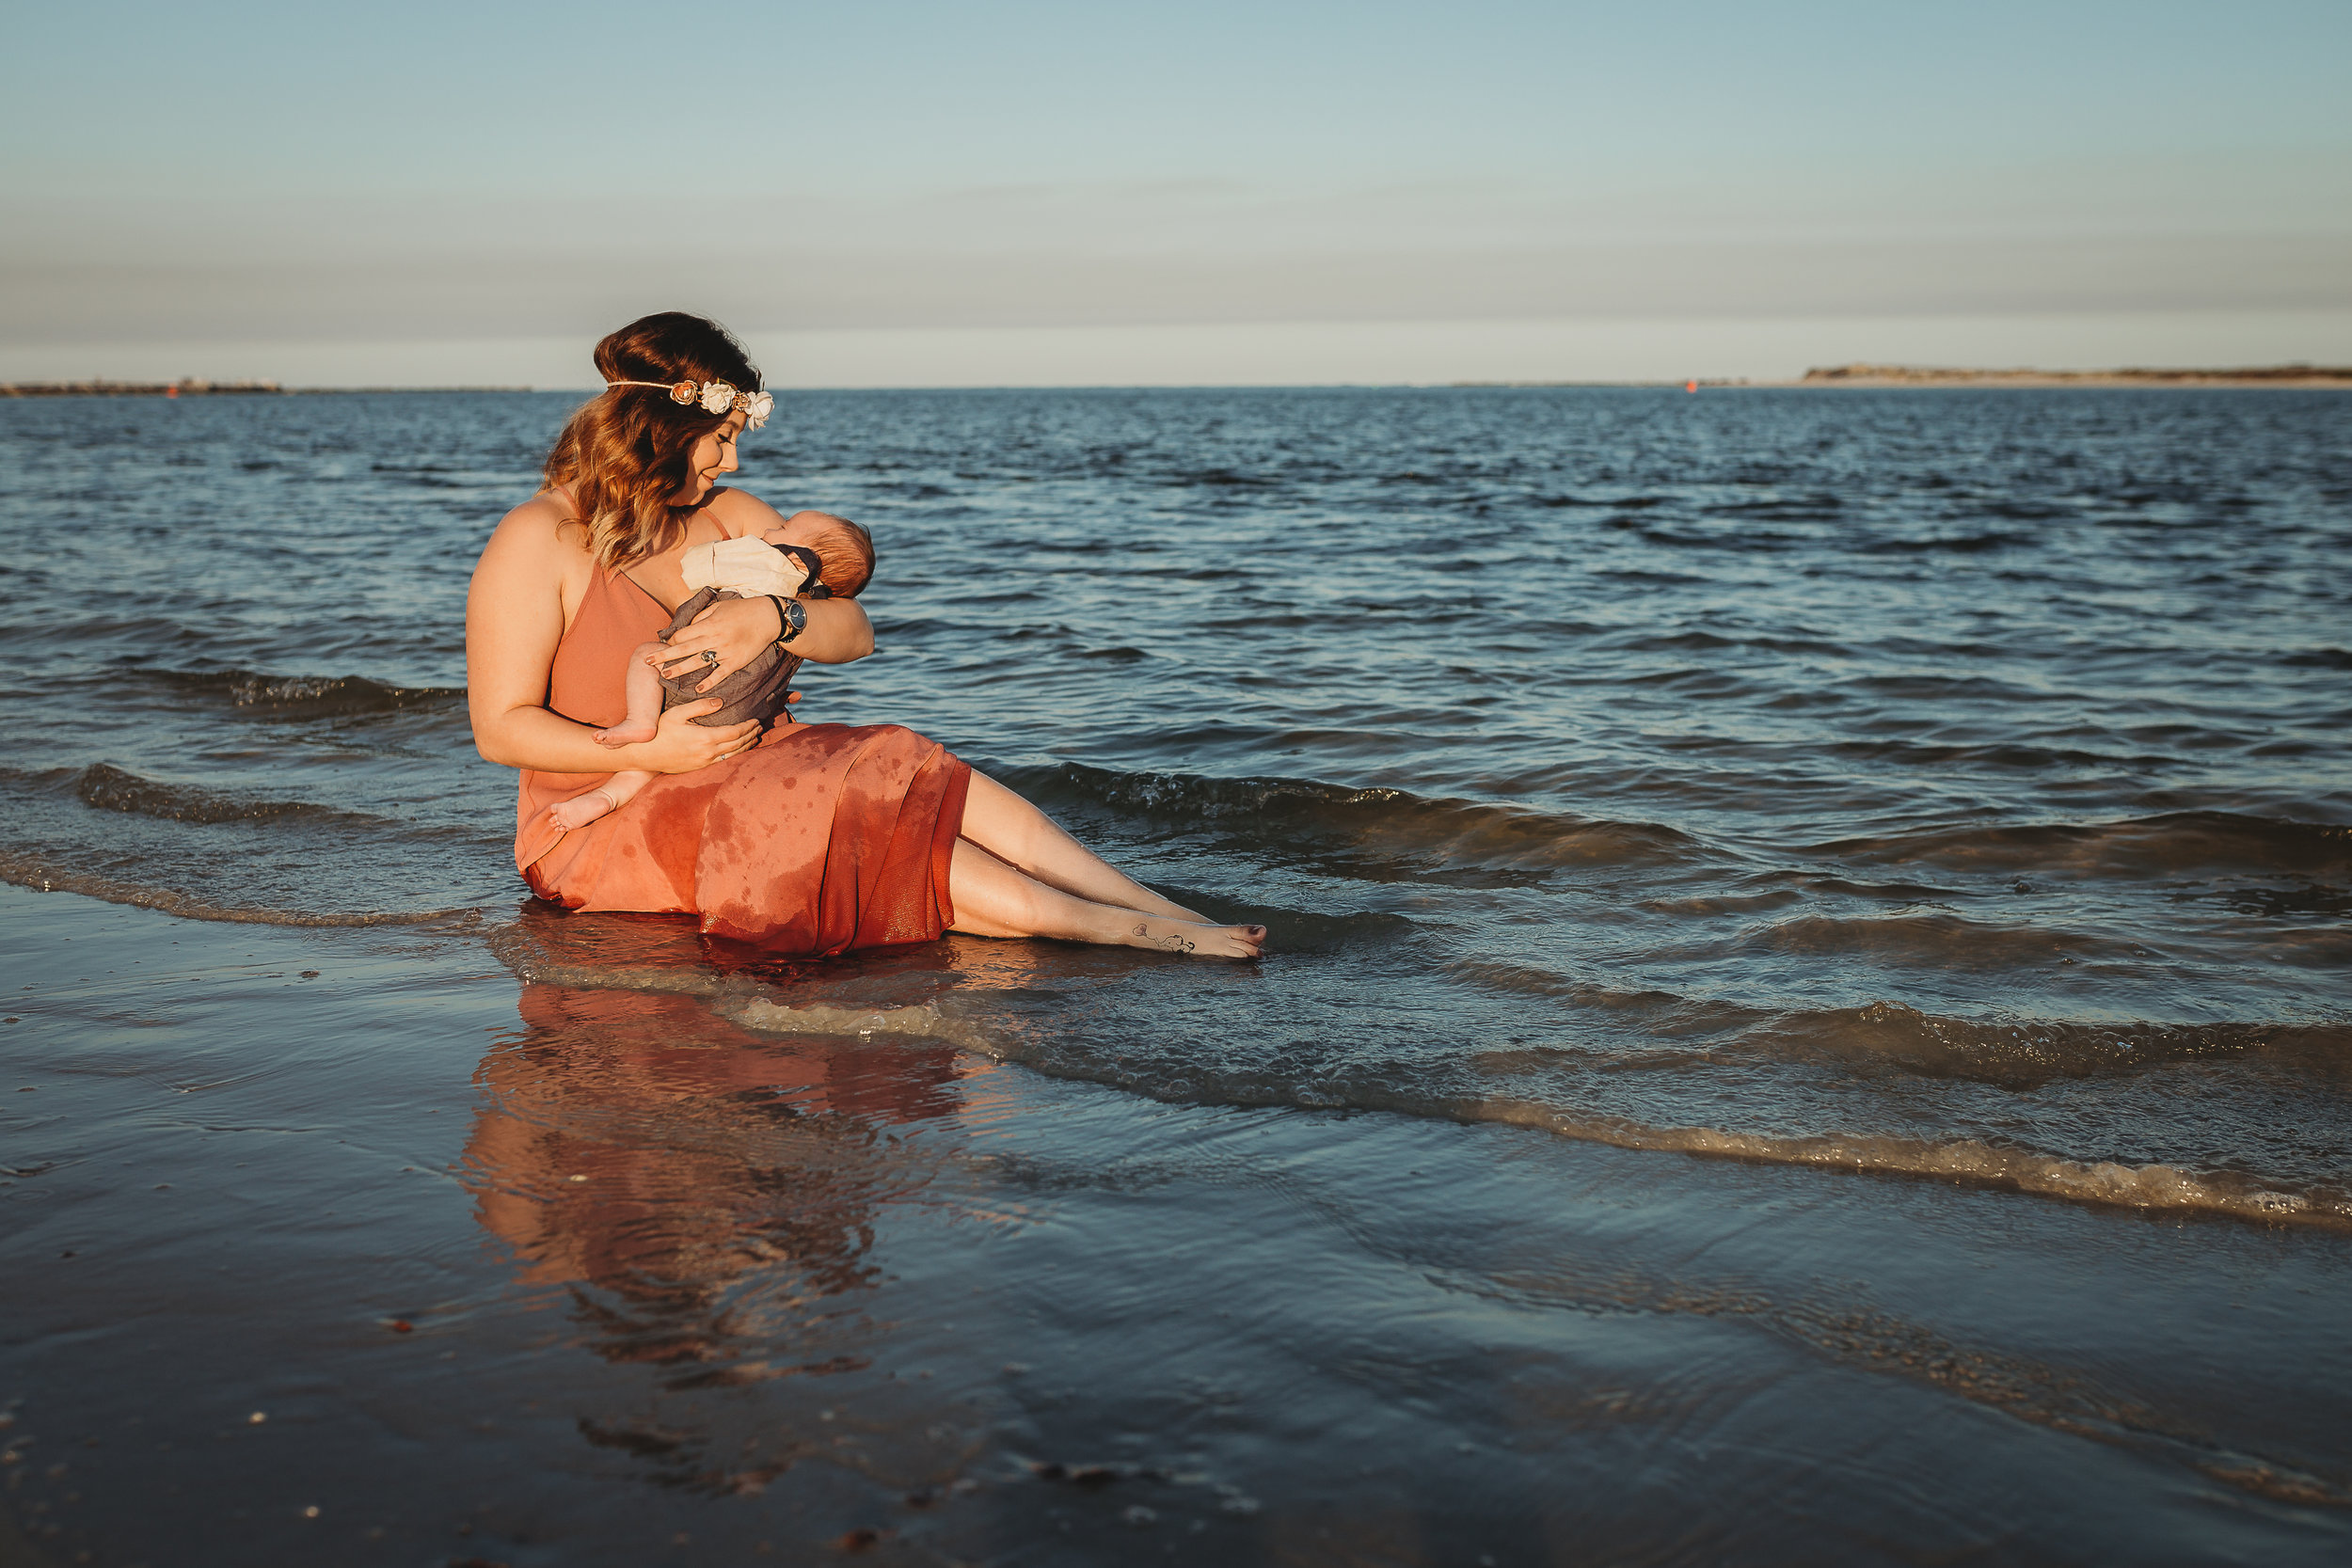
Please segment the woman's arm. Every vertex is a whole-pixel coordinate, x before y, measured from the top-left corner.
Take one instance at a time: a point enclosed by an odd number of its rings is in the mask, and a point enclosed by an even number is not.
[[[721,655],[711,675],[701,684],[705,689],[746,664],[779,634],[777,607],[764,596],[716,602],[670,641],[680,656],[664,667],[678,674],[707,647]],[[790,652],[813,663],[840,664],[865,657],[875,650],[872,626],[865,611],[854,600],[830,598],[800,601],[806,615],[806,628],[787,646]],[[786,519],[770,505],[739,490],[729,489],[714,497],[707,511],[729,537],[760,536],[784,526]]]
[[[691,771],[757,742],[755,722],[710,728],[687,721],[720,705],[714,698],[672,708],[663,714],[656,738],[637,745],[610,749],[594,743],[591,727],[562,718],[546,707],[552,660],[564,631],[564,591],[567,576],[584,578],[591,564],[583,546],[563,538],[564,514],[553,501],[541,498],[517,508],[500,523],[482,555],[469,589],[467,621],[469,709],[477,748],[485,760],[510,767],[596,775],[628,768],[661,773]],[[773,606],[758,603],[772,622]]]
[[[683,674],[707,647],[721,655],[701,689],[706,689],[746,664],[779,635],[779,612],[776,604],[763,595],[715,602],[669,641],[675,656],[664,663],[665,673]],[[869,655],[874,646],[871,624],[855,601],[841,599],[798,600],[807,618],[804,630],[785,646],[788,651],[815,663],[848,663]]]

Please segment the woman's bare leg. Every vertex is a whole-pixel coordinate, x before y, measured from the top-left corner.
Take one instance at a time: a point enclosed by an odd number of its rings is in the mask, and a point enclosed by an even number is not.
[[[1103,944],[1116,944],[1211,957],[1251,958],[1261,957],[1266,932],[1258,926],[1219,926],[1158,916],[1084,899],[1029,878],[966,839],[958,839],[952,854],[950,894],[957,916],[950,929],[970,934],[995,937],[1043,937]]]
[[[972,774],[961,830],[962,836],[1035,880],[1087,901],[1193,923],[1206,923],[1207,917],[1156,895],[1101,860],[1025,799],[976,770]]]

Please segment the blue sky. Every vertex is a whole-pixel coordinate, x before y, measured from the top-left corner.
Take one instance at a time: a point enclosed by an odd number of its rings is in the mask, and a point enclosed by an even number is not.
[[[2004,362],[2352,356],[2352,5],[1756,5],[1272,4],[782,6],[739,11],[648,5],[14,8],[0,88],[9,154],[0,176],[0,374],[283,374],[295,381],[580,381],[587,340],[642,309],[705,309],[746,332],[781,383],[1382,379],[1794,373],[1818,359],[1936,356]]]

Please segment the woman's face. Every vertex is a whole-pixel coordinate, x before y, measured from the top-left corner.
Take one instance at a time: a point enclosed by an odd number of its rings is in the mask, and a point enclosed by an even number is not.
[[[690,476],[687,489],[675,504],[687,505],[698,504],[707,497],[722,476],[736,471],[739,467],[736,446],[738,436],[744,425],[746,417],[739,412],[729,416],[722,425],[696,441],[690,457]]]

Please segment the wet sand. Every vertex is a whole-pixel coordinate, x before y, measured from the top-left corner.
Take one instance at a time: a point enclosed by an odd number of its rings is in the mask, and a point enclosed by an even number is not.
[[[355,930],[227,925],[5,887],[0,911],[8,1015],[0,1106],[0,1368],[8,1563],[809,1561],[1586,1562],[2340,1561],[2352,1543],[2352,1238],[2336,1230],[2058,1202],[1998,1189],[1610,1148],[1530,1129],[1353,1113],[1175,1104],[1039,1074],[912,1035],[772,1035],[723,1021],[694,996],[522,981],[492,955],[497,922]],[[1019,967],[1021,944],[990,944],[966,960]]]

